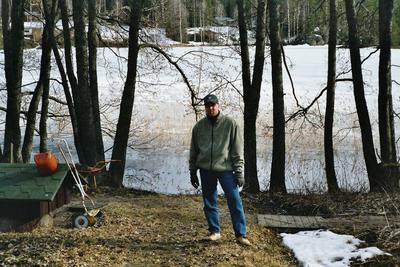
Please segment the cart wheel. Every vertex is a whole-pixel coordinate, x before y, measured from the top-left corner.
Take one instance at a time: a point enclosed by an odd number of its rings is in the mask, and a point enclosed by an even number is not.
[[[77,216],[74,220],[74,226],[77,228],[87,228],[89,224],[89,221],[87,217],[83,215],[81,215]]]

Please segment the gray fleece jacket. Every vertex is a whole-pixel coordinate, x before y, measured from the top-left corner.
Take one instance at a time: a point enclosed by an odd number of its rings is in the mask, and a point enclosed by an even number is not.
[[[189,168],[191,172],[197,171],[197,169],[202,169],[216,171],[233,171],[236,173],[242,173],[244,164],[243,155],[243,139],[238,125],[235,120],[223,115],[220,113],[215,120],[205,117],[196,123],[192,130],[192,134],[190,151]]]

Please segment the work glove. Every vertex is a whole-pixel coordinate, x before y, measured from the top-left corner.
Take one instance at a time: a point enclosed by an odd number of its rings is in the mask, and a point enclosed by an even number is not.
[[[245,182],[244,178],[243,173],[238,172],[234,174],[236,181],[239,187],[242,187],[243,186]]]
[[[195,171],[191,171],[190,174],[190,178],[192,186],[197,189],[199,186],[199,180],[197,174],[197,172]]]

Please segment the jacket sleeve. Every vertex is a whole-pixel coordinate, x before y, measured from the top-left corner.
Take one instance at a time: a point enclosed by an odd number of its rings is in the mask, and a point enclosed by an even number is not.
[[[191,143],[190,148],[189,167],[190,172],[195,172],[197,171],[196,162],[198,153],[198,149],[196,137],[196,132],[197,127],[195,125],[192,130]]]
[[[230,154],[233,166],[234,172],[237,173],[243,173],[244,166],[243,147],[243,140],[241,132],[239,127],[237,123],[235,122],[234,121],[231,136],[231,147]]]

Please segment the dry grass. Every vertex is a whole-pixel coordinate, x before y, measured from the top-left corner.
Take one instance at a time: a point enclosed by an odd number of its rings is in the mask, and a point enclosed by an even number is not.
[[[200,196],[170,196],[151,194],[144,194],[128,190],[121,190],[117,192],[111,191],[94,196],[97,201],[104,204],[105,221],[103,226],[79,230],[70,228],[70,221],[66,212],[59,212],[55,219],[56,224],[51,228],[39,228],[30,233],[6,233],[0,234],[0,259],[1,265],[16,265],[43,266],[47,265],[70,266],[215,266],[297,266],[288,251],[281,247],[279,238],[276,233],[255,224],[251,213],[247,214],[249,237],[253,243],[252,247],[246,248],[239,245],[235,242],[225,201],[221,199],[221,205],[223,237],[220,241],[213,243],[206,242],[203,238],[207,234],[205,221],[202,209],[202,202]]]

